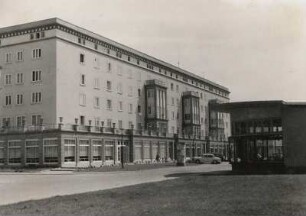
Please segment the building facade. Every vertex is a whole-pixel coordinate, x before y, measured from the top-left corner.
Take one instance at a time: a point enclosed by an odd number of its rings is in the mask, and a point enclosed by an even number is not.
[[[230,157],[232,162],[233,170],[241,170],[250,172],[261,171],[265,171],[306,170],[306,164],[305,151],[306,153],[305,142],[306,139],[304,131],[306,124],[306,104],[280,101],[252,101],[248,102],[240,102],[220,104],[214,104],[212,108],[219,112],[228,112],[231,116],[231,124],[232,134],[229,138]]]
[[[126,154],[127,161],[133,162],[137,161],[154,160],[156,153],[174,159],[175,153],[174,134],[187,142],[186,149],[187,156],[191,157],[191,148],[199,154],[205,151],[219,151],[222,147],[217,136],[210,137],[209,101],[214,100],[229,102],[229,92],[227,88],[145,54],[57,18],[45,20],[0,29],[0,51],[1,82],[0,117],[1,123],[0,160],[6,165],[45,164],[47,154],[56,155],[58,159],[49,159],[62,166],[84,161],[85,166],[93,161],[109,161],[115,163],[119,162],[121,146],[129,147]],[[230,131],[228,126],[223,132],[227,138]],[[229,115],[221,116],[225,122],[229,122]],[[147,146],[142,143],[143,137],[149,141]],[[19,159],[10,159],[15,153]],[[99,152],[100,156],[95,157],[93,152]],[[36,160],[26,159],[34,155]]]

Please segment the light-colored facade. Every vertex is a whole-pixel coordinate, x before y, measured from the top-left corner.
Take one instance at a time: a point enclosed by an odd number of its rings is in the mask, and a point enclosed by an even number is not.
[[[11,131],[24,132],[35,131],[39,125],[45,130],[57,128],[59,124],[65,125],[61,128],[70,128],[74,125],[79,125],[79,129],[84,129],[88,126],[92,126],[93,130],[100,131],[100,127],[130,129],[134,126],[135,131],[156,131],[166,137],[170,137],[177,133],[189,136],[189,139],[207,140],[209,136],[209,114],[208,105],[209,101],[214,100],[229,102],[229,92],[226,88],[162,61],[56,18],[15,26],[0,29],[0,64],[1,68],[0,113],[1,127]],[[192,103],[196,112],[197,131],[186,129],[183,123],[184,113],[182,97],[186,92],[190,92],[198,98],[196,103]],[[224,138],[229,135],[229,126],[224,131]],[[229,122],[229,115],[222,117],[225,122]],[[219,141],[217,137],[211,137],[210,142]]]

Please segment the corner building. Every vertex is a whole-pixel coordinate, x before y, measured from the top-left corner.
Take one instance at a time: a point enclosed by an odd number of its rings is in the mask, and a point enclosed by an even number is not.
[[[164,160],[175,159],[177,142],[184,143],[187,158],[210,151],[222,153],[226,151],[225,147],[230,128],[225,127],[216,134],[210,132],[210,115],[208,103],[215,100],[222,102],[229,102],[229,89],[167,63],[101,36],[57,18],[44,20],[0,29],[0,66],[1,70],[0,109],[1,130],[0,143],[0,165],[34,166],[96,166],[120,163],[121,157],[127,162],[154,162],[157,154]],[[227,127],[229,120],[229,115],[223,114],[221,120]]]

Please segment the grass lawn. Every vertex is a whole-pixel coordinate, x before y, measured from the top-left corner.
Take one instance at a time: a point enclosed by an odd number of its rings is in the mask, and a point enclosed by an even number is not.
[[[222,174],[202,174],[185,174],[177,175],[177,179],[160,182],[144,184],[109,190],[66,196],[60,196],[52,198],[35,201],[29,201],[0,207],[0,215],[6,216],[13,215],[76,215],[80,216],[95,215],[104,215],[115,216],[122,215],[126,216],[135,215],[158,215],[177,216],[181,215],[230,216],[251,216],[255,215],[280,216],[306,215],[306,175],[229,175],[228,173]]]

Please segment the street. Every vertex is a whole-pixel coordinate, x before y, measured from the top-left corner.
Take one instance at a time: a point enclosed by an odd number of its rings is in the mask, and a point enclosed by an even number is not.
[[[230,170],[231,166],[227,163],[223,163],[218,165],[205,164],[196,166],[174,167],[137,171],[98,172],[87,172],[77,173],[69,171],[52,171],[46,170],[35,173],[0,173],[0,195],[1,193],[0,205],[9,204],[29,200],[46,198],[55,196],[73,194],[114,188],[144,183],[168,180],[166,175],[178,173],[189,173],[206,172],[226,170]]]

